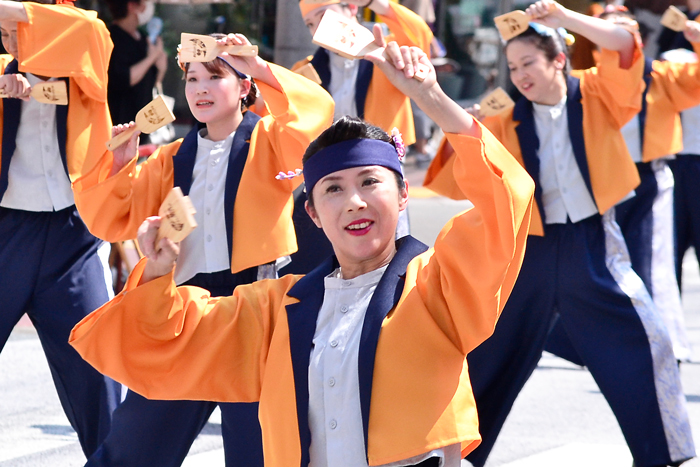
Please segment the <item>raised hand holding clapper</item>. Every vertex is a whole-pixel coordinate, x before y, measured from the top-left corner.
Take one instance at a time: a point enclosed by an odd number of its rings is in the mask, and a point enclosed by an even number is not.
[[[175,120],[174,116],[167,105],[162,96],[159,95],[137,113],[135,120],[135,126],[117,135],[106,143],[107,148],[111,151],[128,140],[135,131],[140,131],[144,133],[150,133],[168,124]]]
[[[324,14],[313,37],[313,42],[318,45],[349,59],[360,59],[381,47],[375,43],[375,36],[370,30],[339,13],[329,9]],[[427,68],[418,68],[415,73],[414,78],[420,81],[424,79],[428,72]]]
[[[210,36],[186,33],[181,33],[181,47],[179,51],[179,57],[182,62],[208,62],[213,60],[220,54],[224,52],[232,55],[252,57],[258,55],[258,46],[254,45],[235,45],[223,46],[217,43],[216,39]]]

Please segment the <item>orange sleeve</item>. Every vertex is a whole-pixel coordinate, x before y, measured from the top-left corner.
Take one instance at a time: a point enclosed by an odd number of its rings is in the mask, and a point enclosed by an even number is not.
[[[659,77],[654,81],[661,89],[662,95],[670,101],[676,112],[680,112],[691,107],[700,105],[700,66],[697,62],[693,63],[661,62],[655,61],[653,66]],[[696,54],[700,54],[700,44],[693,44]]]
[[[146,263],[145,258],[134,268],[123,291],[112,300],[93,312],[76,325],[70,335],[69,342],[93,367],[147,398],[250,402],[258,400],[271,336],[279,310],[283,310],[286,293],[299,277],[290,275],[278,280],[260,282],[236,288],[232,296],[212,298],[207,290],[195,287],[176,287],[170,274],[138,286]]]
[[[18,57],[20,71],[47,76],[73,78],[83,92],[96,101],[106,102],[107,90],[107,70],[113,46],[110,35],[103,22],[97,18],[97,13],[65,5],[44,5],[25,1],[24,5],[29,19],[28,23],[18,23]]]
[[[408,269],[417,276],[415,289],[438,325],[465,355],[490,335],[513,287],[523,260],[533,204],[534,182],[524,169],[495,137],[481,124],[482,138],[474,138],[447,133],[447,138],[455,150],[454,177],[460,189],[473,204],[473,208],[451,219],[442,230],[437,238],[432,256],[428,253],[421,256]]]
[[[178,150],[182,140],[178,140],[160,148],[138,167],[136,157],[112,177],[108,177],[112,164],[112,153],[107,150],[96,167],[73,183],[75,202],[83,220],[91,233],[97,237],[110,242],[115,242],[135,238],[140,225],[149,216],[157,215],[159,208],[173,184],[173,172],[172,157]]]
[[[581,89],[584,100],[593,98],[606,108],[611,119],[611,124],[614,128],[619,130],[641,110],[641,97],[644,87],[643,77],[644,65],[644,58],[637,42],[633,63],[629,69],[621,68],[619,62],[619,53],[604,49],[601,52],[600,66],[596,67],[581,72]]]
[[[390,1],[389,6],[391,13],[386,16],[381,16],[381,19],[386,23],[392,33],[387,39],[396,41],[399,45],[414,46],[421,48],[426,53],[430,56],[430,45],[433,38],[432,32],[424,20],[418,15],[409,9],[399,4],[398,2]]]
[[[270,62],[268,66],[284,91],[280,92],[262,82],[257,82],[270,116],[263,117],[261,124],[266,136],[279,160],[271,170],[272,179],[281,170],[293,170],[301,167],[301,159],[308,145],[324,130],[332,123],[334,107],[334,102],[331,96],[319,85],[304,77]]]

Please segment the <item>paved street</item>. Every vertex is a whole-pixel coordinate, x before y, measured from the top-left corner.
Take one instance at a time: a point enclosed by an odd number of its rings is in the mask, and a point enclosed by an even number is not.
[[[502,466],[507,467],[631,467],[631,457],[611,412],[588,372],[550,355],[544,355],[539,366],[521,394],[492,454],[488,467]],[[73,432],[61,410],[39,342],[33,329],[25,323],[17,327],[0,356],[0,466],[64,467],[81,466],[85,460]],[[700,277],[697,263],[689,255],[685,269],[689,272],[685,280],[684,303],[689,334],[695,349],[694,362],[681,365],[682,376],[696,439],[700,445]],[[432,242],[442,224],[453,214],[465,208],[466,204],[431,196],[423,189],[412,189],[410,218],[413,234],[426,242]],[[220,423],[216,412],[205,431],[200,435],[184,465],[188,467],[218,467],[224,465],[220,436]],[[700,467],[700,461],[694,459],[683,466]],[[413,180],[409,179],[414,187],[420,186],[420,178]]]

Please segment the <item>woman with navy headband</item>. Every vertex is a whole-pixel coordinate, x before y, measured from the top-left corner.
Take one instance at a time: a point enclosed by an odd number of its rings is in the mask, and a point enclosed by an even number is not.
[[[189,195],[197,212],[195,217],[199,227],[181,243],[181,254],[173,277],[178,285],[194,285],[207,290],[213,296],[230,295],[237,285],[277,276],[277,260],[297,251],[296,238],[292,221],[293,193],[300,180],[278,181],[266,175],[300,164],[305,148],[332,122],[333,100],[320,86],[297,74],[256,57],[237,57],[223,53],[208,63],[180,63],[184,73],[186,100],[198,124],[183,138],[160,148],[145,162],[137,167],[137,134],[112,152],[106,151],[96,168],[75,182],[76,204],[87,225],[96,236],[113,242],[136,237],[138,228],[147,217],[157,214],[163,199],[175,185]],[[111,431],[101,447],[87,462],[89,467],[180,467],[193,442],[217,405],[212,399],[169,401],[150,400],[130,391],[115,413]],[[259,467],[264,465],[257,404],[220,404],[225,458],[227,467]],[[255,101],[258,88],[270,113],[262,118],[247,109]],[[221,45],[250,44],[241,34],[216,35]],[[133,127],[132,123],[113,128],[114,135]]]
[[[557,317],[576,354],[589,369],[617,419],[637,467],[677,465],[696,455],[677,365],[668,331],[643,283],[631,267],[627,248],[615,218],[615,204],[632,195],[640,177],[619,130],[641,110],[644,62],[636,36],[617,24],[573,12],[549,0],[532,4],[526,11],[534,19],[530,28],[504,45],[512,82],[523,95],[513,109],[483,122],[527,170],[536,182],[536,198],[522,271],[492,337],[467,357],[479,414],[483,444],[467,458],[477,467],[483,467],[516,397],[537,365],[549,332]],[[569,75],[567,49],[559,27],[565,27],[588,38],[601,48],[599,67]],[[440,152],[429,172],[426,185],[440,192],[461,195],[444,171],[450,164],[449,152]]]
[[[456,149],[455,178],[475,206],[449,221],[432,249],[409,236],[395,241],[394,233],[399,213],[408,203],[408,190],[398,162],[405,150],[397,133],[391,137],[378,128],[353,118],[341,118],[309,145],[302,168],[309,199],[306,211],[332,242],[335,255],[306,276],[295,275],[238,286],[231,297],[214,298],[200,287],[176,287],[172,275],[181,247],[166,240],[154,244],[160,217],[149,218],[140,228],[139,241],[146,258],[134,268],[123,293],[75,327],[70,342],[96,368],[149,398],[259,401],[265,463],[269,467],[310,466],[356,467],[370,465],[459,467],[461,458],[480,442],[477,419],[465,356],[491,334],[520,268],[532,205],[533,183],[529,176],[496,139],[440,89],[428,57],[419,49],[383,43],[379,26],[374,27],[380,48],[366,57],[441,126]],[[418,63],[430,69],[427,78],[421,82],[411,77]]]

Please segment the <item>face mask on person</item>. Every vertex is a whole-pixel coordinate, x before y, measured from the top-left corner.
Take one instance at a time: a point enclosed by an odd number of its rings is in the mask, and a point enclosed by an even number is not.
[[[143,11],[137,13],[138,19],[138,25],[142,26],[148,23],[154,14],[155,8],[155,4],[151,1],[147,0],[143,0],[145,3],[145,7]]]

